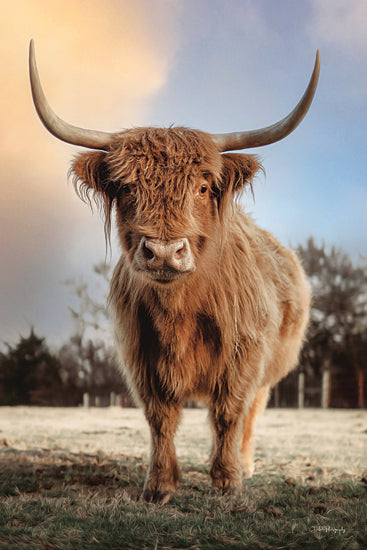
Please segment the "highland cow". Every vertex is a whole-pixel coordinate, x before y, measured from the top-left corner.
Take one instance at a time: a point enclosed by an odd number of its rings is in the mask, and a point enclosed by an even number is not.
[[[112,134],[78,128],[63,121],[50,109],[41,87],[31,42],[30,63],[32,92],[38,114],[49,131],[63,141],[96,150],[77,155],[72,167],[76,185],[82,195],[94,194],[103,204],[106,234],[110,231],[112,210],[115,208],[121,255],[112,278],[109,300],[114,321],[116,341],[121,367],[125,373],[134,396],[143,409],[151,430],[151,457],[142,498],[150,502],[167,502],[175,492],[179,476],[174,440],[183,405],[189,399],[198,399],[207,405],[214,435],[210,471],[214,491],[235,496],[241,489],[243,475],[250,478],[254,469],[252,438],[255,418],[265,407],[270,389],[296,366],[309,318],[310,293],[304,272],[295,253],[281,245],[271,234],[259,228],[237,203],[236,197],[246,187],[252,188],[253,177],[261,168],[256,156],[225,152],[269,144],[282,139],[295,129],[307,112],[316,90],[319,71],[319,53],[306,93],[292,112],[278,123],[259,130],[215,135],[185,128],[138,128]]]

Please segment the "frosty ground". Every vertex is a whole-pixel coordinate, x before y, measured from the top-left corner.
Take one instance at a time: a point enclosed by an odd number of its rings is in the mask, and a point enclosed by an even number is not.
[[[311,470],[317,473],[324,484],[332,478],[364,475],[366,468],[367,444],[367,410],[281,409],[267,409],[262,417],[258,420],[255,438],[256,473],[277,472],[284,476],[307,479]],[[49,408],[27,407],[0,407],[0,447],[7,451],[48,451],[52,454],[65,452],[93,454],[101,453],[118,459],[119,454],[147,459],[150,442],[149,429],[140,409],[112,407],[108,408]],[[201,464],[207,463],[211,446],[211,431],[205,409],[185,409],[175,442],[179,461]]]

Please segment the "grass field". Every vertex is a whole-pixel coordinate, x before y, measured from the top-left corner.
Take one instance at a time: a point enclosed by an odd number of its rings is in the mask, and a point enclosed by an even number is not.
[[[204,410],[185,410],[176,442],[181,471],[179,490],[174,500],[166,506],[140,503],[138,499],[144,480],[149,450],[149,433],[140,409],[46,409],[18,407],[0,409],[0,548],[19,549],[225,549],[257,548],[352,549],[367,548],[367,411],[315,410],[267,410],[258,424],[256,443],[256,471],[254,477],[244,483],[241,497],[235,500],[211,496],[207,461],[210,449],[210,432]]]

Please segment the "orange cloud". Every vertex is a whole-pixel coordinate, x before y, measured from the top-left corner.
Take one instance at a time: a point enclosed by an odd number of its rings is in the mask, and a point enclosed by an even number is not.
[[[110,131],[148,123],[149,101],[165,84],[175,48],[174,22],[178,4],[173,0],[157,0],[153,3],[143,0],[54,0],[47,2],[40,0],[14,0],[1,3],[1,16],[0,69],[3,76],[0,89],[0,252],[1,256],[0,287],[5,293],[0,301],[8,303],[6,318],[0,319],[1,328],[11,323],[11,293],[19,301],[15,280],[30,271],[35,282],[38,268],[41,281],[45,265],[62,265],[63,261],[72,263],[81,257],[80,250],[75,252],[73,233],[80,233],[83,252],[95,245],[94,235],[99,231],[101,244],[103,240],[102,225],[92,221],[87,211],[66,187],[66,174],[75,149],[54,139],[43,127],[36,114],[31,97],[28,74],[28,47],[30,38],[34,38],[40,75],[49,102],[60,116],[76,125]],[[104,251],[103,243],[99,252],[101,257]],[[52,253],[59,256],[52,259]]]
[[[0,132],[2,142],[10,153],[15,144],[15,153],[18,154],[22,138],[30,137],[29,132],[34,130],[35,122],[34,112],[30,107],[30,98],[27,65],[27,50],[30,37],[35,39],[40,75],[50,102],[61,116],[77,124],[111,130],[138,124],[144,120],[146,101],[164,85],[173,49],[172,37],[165,27],[165,19],[162,15],[162,28],[152,28],[149,5],[141,2],[95,0],[68,2],[61,0],[46,2],[39,0],[17,0],[2,5],[2,16],[4,20],[0,50],[0,65],[9,76],[8,80],[2,82],[2,95],[1,108],[2,124]],[[164,15],[167,2],[154,2],[154,12],[160,9]]]
[[[165,83],[174,46],[171,32],[166,23],[176,4],[172,1],[167,12],[167,1],[154,2],[154,15],[148,4],[140,1],[79,0],[71,2],[60,0],[45,2],[41,0],[16,0],[1,5],[2,37],[0,48],[0,64],[2,75],[7,74],[7,79],[2,79],[0,109],[0,164],[2,168],[2,192],[7,200],[17,192],[16,182],[31,180],[33,189],[40,191],[45,180],[55,176],[60,166],[70,157],[70,148],[57,142],[45,131],[37,117],[31,99],[27,62],[28,43],[31,37],[35,39],[39,70],[46,93],[52,106],[59,115],[77,125],[112,131],[144,123],[148,101]],[[152,24],[152,18],[161,21],[161,28]]]

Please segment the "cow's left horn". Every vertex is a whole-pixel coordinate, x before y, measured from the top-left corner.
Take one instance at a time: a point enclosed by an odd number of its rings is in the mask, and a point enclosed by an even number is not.
[[[34,42],[31,39],[29,53],[29,66],[32,94],[34,103],[38,114],[45,127],[56,137],[68,143],[94,149],[105,149],[114,134],[86,129],[79,128],[64,121],[55,114],[48,103],[42,88],[40,81],[35,58]]]
[[[303,96],[292,112],[278,122],[270,126],[260,129],[250,131],[236,132],[221,134],[212,134],[211,136],[221,152],[263,146],[276,142],[284,138],[292,132],[301,122],[309,109],[315,93],[318,81],[320,68],[320,55],[318,50],[317,50],[314,68],[309,84]]]

